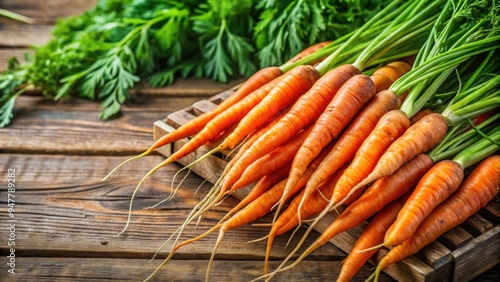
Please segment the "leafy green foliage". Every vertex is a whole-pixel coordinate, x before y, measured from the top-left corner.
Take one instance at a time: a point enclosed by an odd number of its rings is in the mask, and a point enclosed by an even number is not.
[[[244,0],[240,1],[224,0],[100,0],[95,7],[78,16],[58,20],[53,32],[53,40],[43,46],[37,47],[32,60],[25,66],[14,65],[10,70],[0,75],[0,127],[10,123],[15,99],[30,84],[42,90],[45,96],[60,99],[76,96],[100,101],[103,111],[100,118],[107,119],[119,113],[122,105],[131,98],[128,90],[143,78],[152,86],[159,87],[173,83],[177,77],[207,77],[224,83],[237,76],[251,76],[259,66],[278,65],[309,45],[324,40],[332,40],[364,22],[369,12],[373,12],[382,1],[354,0],[335,1],[317,0]]]
[[[370,15],[380,9],[383,1],[350,0],[342,1],[312,0],[296,0],[290,1],[262,0],[258,2],[258,7],[265,9],[260,15],[259,21],[255,26],[254,35],[258,51],[258,59],[261,67],[281,64],[307,47],[315,43],[334,39],[350,31],[355,27],[361,26]]]
[[[0,127],[4,127],[10,123],[13,117],[13,111],[16,98],[23,92],[23,88],[21,86],[27,82],[26,74],[26,70],[24,68],[20,68],[19,61],[15,58],[10,58],[8,65],[9,65],[8,69],[5,73],[0,76]]]

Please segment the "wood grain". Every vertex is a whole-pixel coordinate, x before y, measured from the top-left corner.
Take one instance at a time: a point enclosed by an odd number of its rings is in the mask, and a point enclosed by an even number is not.
[[[174,199],[154,209],[147,208],[164,199],[172,190],[170,186],[174,174],[181,166],[174,164],[168,166],[154,174],[139,191],[133,206],[132,224],[120,238],[116,236],[125,225],[130,197],[140,177],[152,167],[162,160],[162,156],[152,156],[128,165],[111,177],[109,181],[101,182],[100,179],[124,158],[120,157],[88,156],[66,156],[11,154],[0,160],[0,168],[5,171],[9,168],[15,168],[17,176],[16,205],[16,214],[19,224],[16,228],[16,249],[25,256],[103,257],[140,258],[150,258],[167,237],[182,223],[189,212],[210,185],[203,184],[203,179],[193,176],[186,179],[180,186]],[[250,259],[262,261],[266,242],[262,241],[254,244],[247,244],[247,241],[266,236],[268,228],[256,228],[248,225],[228,233],[218,253],[218,259]],[[238,202],[232,197],[206,214],[197,227],[188,227],[181,239],[188,239],[208,229],[226,212]],[[181,249],[175,258],[208,260],[217,233],[199,242]],[[329,245],[315,253],[313,257],[323,260],[340,260],[346,255],[333,245]],[[278,241],[272,255],[273,259],[282,258],[287,253],[283,251],[286,241],[286,235]],[[3,189],[0,193],[0,205],[6,205],[7,192]],[[2,209],[0,217],[3,221],[7,219],[7,212]],[[0,230],[0,236],[7,237],[7,229]],[[267,217],[257,222],[268,222],[271,218]],[[171,241],[164,250],[169,250],[172,245]],[[4,253],[6,245],[0,245]],[[196,189],[201,186],[201,190],[195,194]],[[158,257],[165,257],[164,252]]]
[[[14,119],[12,125],[0,131],[0,152],[44,153],[102,155],[124,155],[137,154],[147,149],[153,140],[152,129],[153,122],[162,116],[179,108],[185,107],[198,99],[193,97],[175,99],[158,97],[147,97],[143,102],[131,103],[123,108],[123,115],[116,119],[103,122],[99,117],[100,109],[98,103],[90,101],[75,99],[68,102],[56,102],[38,97],[20,97],[17,102],[14,113]]]
[[[11,47],[26,48],[32,46],[40,46],[45,44],[52,38],[51,34],[53,27],[52,25],[39,25],[17,24],[0,24],[0,47]]]
[[[95,6],[98,0],[2,0],[0,3],[0,8],[24,15],[33,19],[35,25],[53,25],[58,18],[82,14],[82,12]],[[18,24],[18,22],[1,18],[2,23]]]
[[[126,281],[140,281],[150,275],[159,264],[158,259],[150,263],[144,259],[111,259],[77,258],[23,258],[19,258],[18,273],[9,277],[9,281],[101,281],[105,280]],[[340,268],[340,261],[307,261],[297,267],[297,271],[280,273],[273,281],[334,281]],[[261,275],[262,262],[245,260],[238,261],[216,260],[213,265],[211,273],[211,281],[248,281]],[[204,281],[206,265],[197,260],[174,260],[169,263],[167,268],[156,276],[152,281]],[[372,270],[364,266],[352,281],[363,281],[369,275]],[[381,277],[380,281],[393,281],[389,278]],[[270,267],[276,267],[278,262],[271,262]],[[0,269],[4,268],[3,264]]]

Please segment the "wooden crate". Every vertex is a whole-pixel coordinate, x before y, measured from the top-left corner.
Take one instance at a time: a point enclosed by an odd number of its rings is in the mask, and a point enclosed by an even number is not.
[[[484,208],[461,225],[449,231],[415,255],[388,267],[385,271],[388,275],[399,281],[466,281],[475,277],[498,264],[500,260],[500,228],[498,224],[500,212],[500,203],[493,201]],[[234,92],[232,89],[195,103],[189,107],[170,114],[165,120],[157,121],[154,125],[154,136],[155,140],[197,116],[211,109]],[[223,151],[207,158],[193,167],[192,171],[214,184],[227,162],[225,157],[229,153]],[[365,224],[336,236],[331,242],[345,252],[350,252],[357,238],[361,233]],[[206,145],[178,162],[183,165],[187,165],[209,151],[215,146]],[[160,153],[166,156],[179,149],[188,139],[184,139],[159,149]],[[335,218],[335,214],[329,214],[314,228],[321,233]],[[387,249],[381,249],[370,262],[374,264],[386,253]],[[241,199],[247,193],[247,189],[236,191],[234,197]]]

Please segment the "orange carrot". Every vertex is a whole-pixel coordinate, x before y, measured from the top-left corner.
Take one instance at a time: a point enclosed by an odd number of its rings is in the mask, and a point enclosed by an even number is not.
[[[281,80],[264,99],[245,116],[240,122],[237,129],[229,136],[221,146],[224,148],[233,148],[246,136],[250,133],[252,129],[261,125],[273,115],[294,101],[306,91],[310,89],[320,76],[319,72],[314,67],[307,65],[299,66],[286,73]]]
[[[432,211],[429,215],[420,225],[410,238],[390,250],[379,263],[373,276],[377,279],[381,270],[385,269],[388,265],[401,260],[418,252],[425,246],[432,242],[447,231],[457,226],[482,208],[498,194],[500,185],[500,155],[494,155],[482,161],[451,196]]]
[[[273,207],[282,197],[286,182],[286,178],[277,184],[272,188],[250,203],[242,209],[236,214],[221,225],[219,231],[219,235],[216,241],[207,269],[207,281],[212,261],[215,256],[216,251],[227,231],[249,223],[269,213]],[[313,169],[308,169],[296,186],[290,195],[296,192],[304,186],[312,173]]]
[[[325,41],[323,42],[317,43],[310,46],[306,48],[296,55],[282,65],[282,67],[287,66],[315,52],[332,43],[332,41]],[[318,63],[324,59],[320,59],[320,60],[313,62],[310,63],[310,65],[314,65]]]
[[[275,184],[270,188],[268,187],[280,177],[272,177],[264,179],[255,185],[256,189],[252,189],[251,193],[229,212],[214,226],[201,235],[184,241],[178,244],[176,243],[167,257],[150,277],[154,276],[156,272],[166,264],[178,250],[182,247],[200,240],[217,230],[220,230],[220,234],[215,247],[214,253],[224,235],[227,231],[247,224],[265,215],[270,211],[272,207],[280,198],[287,179],[283,179]],[[226,221],[223,221],[231,215],[233,216]],[[307,180],[305,177],[303,186]],[[286,178],[286,172],[285,174],[283,178]],[[209,264],[208,270],[210,267],[210,262]]]
[[[413,116],[410,119],[410,124],[412,125],[419,121],[420,120],[425,116],[434,112],[430,109],[423,109],[418,112]]]
[[[270,189],[259,195],[260,191],[251,191],[253,193],[246,198],[258,196],[251,201],[244,199],[242,201],[248,201],[248,204],[242,209],[241,209],[229,219],[221,224],[222,220],[216,225],[206,232],[196,237],[175,245],[168,257],[157,269],[159,270],[162,266],[168,262],[176,251],[183,246],[199,240],[207,236],[213,232],[219,229],[219,234],[207,271],[207,276],[209,271],[211,263],[214,257],[215,252],[227,231],[249,223],[263,216],[268,213],[281,197],[286,183],[286,179],[284,179],[276,184]],[[314,170],[324,158],[326,156],[326,152],[322,152],[311,164],[293,192],[294,193],[303,187]],[[229,212],[234,213],[237,209],[236,207]],[[185,225],[184,223],[179,235]],[[285,167],[285,171],[290,170]],[[238,205],[239,209],[243,205]],[[327,150],[332,148],[326,147]],[[223,219],[227,218],[226,215]]]
[[[272,173],[280,168],[285,164],[291,162],[296,153],[311,130],[313,126],[310,126],[303,130],[283,144],[264,156],[260,158],[245,169],[244,173],[242,174],[237,182],[233,184],[230,190],[233,191],[250,184],[267,174]]]
[[[319,153],[325,146],[338,136],[347,125],[357,114],[366,102],[375,95],[375,86],[369,77],[364,75],[356,75],[347,81],[339,90],[323,113],[316,122],[312,131],[297,153],[292,163],[292,167],[286,188],[284,194],[284,199],[289,195],[289,190],[293,188],[304,172],[308,165]],[[283,201],[281,201],[276,212],[280,211]]]
[[[390,63],[385,66],[378,68],[370,77],[375,84],[377,93],[388,89],[399,77],[411,70],[411,65],[404,61],[396,61]]]
[[[221,221],[226,219],[226,218],[242,208],[257,198],[268,190],[275,185],[287,178],[289,171],[291,167],[291,161],[285,165],[280,169],[274,172],[264,176],[254,185],[250,191],[247,196],[246,196],[221,219]]]
[[[344,172],[337,183],[330,200],[329,209],[333,209],[344,203],[344,199],[355,191],[354,187],[370,173],[380,157],[392,143],[410,127],[409,121],[405,113],[399,110],[393,110],[383,116],[379,121],[368,137],[363,141],[351,163]]]
[[[239,148],[237,152],[226,165],[223,172],[221,177],[226,174],[229,169],[231,169],[233,165],[241,156],[248,148],[250,148],[257,139],[274,125],[286,112],[282,112],[275,117],[260,128],[249,135]]]
[[[381,117],[386,113],[399,107],[399,100],[393,91],[382,91],[375,95],[360,112],[338,140],[330,153],[321,164],[308,182],[305,189],[305,195],[302,202],[308,199],[309,194],[321,184],[326,178],[334,173],[341,167],[352,159],[355,155],[359,147],[376,125]],[[304,205],[302,203],[298,206]]]
[[[220,146],[208,153],[216,151],[226,148],[233,148],[256,128],[268,121],[271,117],[286,107],[291,103],[296,101],[297,98],[311,87],[319,77],[319,73],[314,67],[307,65],[301,65],[289,71],[282,77],[278,83],[263,100],[249,112],[244,117],[239,123],[237,127],[224,141]],[[203,202],[203,206],[196,214],[201,214],[220,200],[230,187],[237,179],[243,171],[235,178],[231,184],[227,184],[227,179],[235,169],[243,157],[243,155],[230,169],[221,182],[223,184],[217,184],[213,190],[215,193],[210,196],[205,198]]]
[[[349,65],[344,65],[333,70],[327,73],[315,83],[313,87],[297,101],[289,112],[275,125],[256,141],[254,145],[246,151],[228,174],[224,182],[224,186],[223,191],[227,189],[237,181],[245,169],[255,161],[284,143],[302,129],[315,121],[338,90],[347,80],[360,71]]]
[[[146,151],[121,163],[106,176],[103,180],[107,179],[111,174],[124,164],[147,155],[158,148],[174,142],[183,138],[191,136],[201,131],[206,124],[215,117],[241,100],[245,97],[282,75],[283,73],[279,67],[273,67],[275,66],[261,69],[254,74],[231,95],[217,106],[213,109],[194,118],[173,131],[163,136],[152,144]]]
[[[302,190],[300,194],[295,197],[290,203],[287,209],[281,213],[273,225],[268,237],[265,259],[265,273],[268,274],[268,265],[271,248],[275,237],[280,235],[299,225],[299,219],[297,215],[298,207],[304,194],[304,190]],[[336,182],[343,171],[342,169],[335,174],[331,176],[321,185],[316,189],[314,191],[305,203],[301,211],[300,209],[302,219],[306,219],[321,212],[326,207],[328,203],[327,199],[330,197]]]
[[[407,161],[419,154],[428,151],[438,144],[445,136],[448,129],[448,124],[440,114],[432,113],[425,116],[413,125],[399,138],[391,145],[380,159],[371,173],[361,182],[357,185],[363,186],[374,181],[379,178],[391,174]]]
[[[432,159],[426,155],[422,154],[403,165],[393,174],[380,179],[371,185],[362,196],[346,208],[330,225],[327,229],[323,231],[318,239],[310,245],[296,261],[288,266],[281,269],[282,272],[295,266],[314,250],[325,244],[334,237],[340,233],[355,227],[362,223],[384,207],[387,204],[403,195],[416,185],[419,180],[433,165]],[[284,265],[300,248],[309,234],[317,223],[316,219],[310,226],[296,247],[283,262],[280,267]],[[317,218],[321,218],[329,211],[325,208]]]
[[[396,219],[398,213],[404,204],[404,199],[399,199],[392,202],[383,208],[370,222],[363,231],[359,237],[343,263],[338,277],[336,282],[347,281],[351,281],[357,272],[378,250],[362,251],[371,246],[379,244],[383,241],[385,232]]]
[[[444,160],[434,165],[422,178],[399,214],[397,219],[387,232],[384,242],[384,246],[394,246],[399,244],[410,237],[415,231],[423,220],[430,214],[432,210],[458,188],[463,179],[464,174],[462,165],[452,160]]]

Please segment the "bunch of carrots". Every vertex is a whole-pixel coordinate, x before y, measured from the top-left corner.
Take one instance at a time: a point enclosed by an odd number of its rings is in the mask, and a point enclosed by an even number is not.
[[[128,162],[146,156],[158,148],[187,137],[189,142],[151,170],[139,183],[130,201],[130,212],[135,194],[146,178],[162,167],[185,157],[207,143],[218,144],[206,156],[222,150],[235,150],[219,179],[172,236],[176,236],[173,249],[157,271],[165,265],[179,248],[197,241],[214,232],[220,232],[210,262],[227,231],[249,223],[271,212],[275,214],[270,229],[262,279],[269,279],[279,272],[292,268],[313,251],[341,233],[372,219],[344,262],[338,281],[349,281],[374,253],[383,247],[392,248],[379,263],[373,275],[375,279],[385,267],[417,252],[445,232],[459,224],[483,207],[497,195],[500,185],[500,131],[498,110],[500,105],[499,31],[496,8],[493,1],[445,0],[394,0],[357,30],[333,42],[323,42],[308,48],[281,66],[261,69],[251,77],[232,95],[212,110],[197,117],[156,141],[147,151],[120,164],[116,169]],[[233,192],[252,184],[252,190],[211,229],[195,238],[179,243],[179,238],[186,227]],[[300,226],[307,218],[309,227],[297,245],[277,269],[271,272],[268,266],[268,258],[275,237]],[[340,214],[312,245],[307,248],[293,263],[286,264],[299,250],[312,230],[326,214],[336,210]],[[185,168],[194,166],[203,156]],[[209,279],[210,263],[205,277]],[[124,231],[132,217],[130,213]]]

